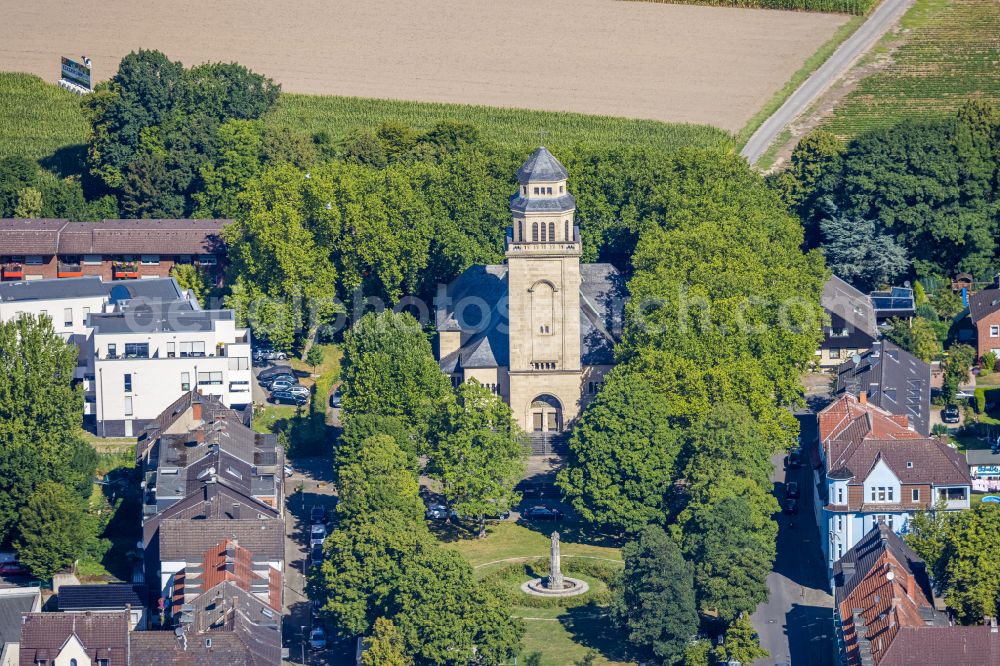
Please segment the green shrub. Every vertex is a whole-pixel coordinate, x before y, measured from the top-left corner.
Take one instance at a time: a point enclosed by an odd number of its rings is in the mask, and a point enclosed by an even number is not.
[[[978,414],[983,414],[985,411],[986,400],[985,395],[985,388],[976,388],[974,392],[975,409]]]
[[[997,361],[997,355],[992,351],[982,356],[982,370],[987,373],[991,373],[995,370]]]

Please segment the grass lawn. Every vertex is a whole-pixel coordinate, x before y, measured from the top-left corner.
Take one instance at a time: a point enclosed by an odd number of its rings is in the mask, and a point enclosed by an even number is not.
[[[486,564],[514,558],[531,558],[548,556],[550,545],[550,532],[558,528],[562,539],[561,550],[562,556],[577,556],[582,555],[621,561],[620,549],[612,546],[592,544],[585,534],[572,524],[557,523],[554,528],[552,523],[537,523],[539,529],[534,529],[509,521],[489,525],[487,529],[488,536],[484,539],[470,538],[452,540],[446,543],[445,547],[457,550],[475,567],[480,567]]]
[[[992,0],[916,0],[915,5],[904,16],[900,33],[887,35],[866,62],[885,56],[892,48],[891,62],[886,68],[863,80],[836,109],[822,127],[844,137],[849,137],[870,129],[889,126],[907,118],[933,118],[953,113],[964,101],[975,98],[1000,102],[1000,4]]]
[[[526,632],[523,641],[524,649],[518,661],[520,663],[534,652],[541,653],[541,664],[548,666],[561,666],[581,659],[593,648],[598,654],[595,664],[627,664],[633,662],[621,661],[620,642],[608,628],[606,611],[603,607],[588,605],[575,608],[537,608],[515,605],[512,613],[525,620]],[[593,557],[621,562],[620,550],[612,545],[597,545],[575,524],[537,523],[538,528],[506,521],[489,525],[486,538],[456,538],[455,533],[447,533],[445,547],[458,551],[472,564],[478,577],[490,572],[514,559],[530,559],[549,556],[550,532],[557,528],[562,536],[562,556],[567,557]],[[583,575],[577,575],[600,587],[605,584]]]
[[[980,374],[976,376],[976,386],[996,387],[1000,386],[1000,372],[994,372],[986,374]]]

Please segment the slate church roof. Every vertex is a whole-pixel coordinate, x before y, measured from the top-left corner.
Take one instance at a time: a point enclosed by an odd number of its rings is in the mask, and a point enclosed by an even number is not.
[[[519,182],[523,184],[530,181],[543,182],[553,182],[568,179],[568,170],[551,153],[546,147],[540,146],[518,170],[517,175]]]
[[[447,287],[448,303],[438,302],[437,325],[439,331],[457,331],[473,329],[479,330],[456,351],[441,359],[440,364],[443,371],[450,374],[463,369],[509,367],[508,316],[508,286],[506,265],[471,266]],[[621,331],[626,294],[625,279],[613,265],[605,263],[580,264],[581,284],[581,360],[584,365],[609,365],[613,363],[613,343]]]

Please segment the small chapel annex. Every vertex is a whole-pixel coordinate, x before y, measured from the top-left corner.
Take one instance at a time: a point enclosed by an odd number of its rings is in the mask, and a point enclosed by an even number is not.
[[[623,277],[611,263],[581,263],[581,238],[574,220],[576,201],[567,188],[568,171],[545,147],[538,148],[518,171],[519,190],[511,198],[512,226],[506,231],[506,264],[472,266],[439,292],[436,302],[439,365],[455,384],[473,379],[490,388],[511,406],[515,418],[528,434],[551,434],[566,431],[595,393],[613,364],[613,346],[621,328],[626,295]]]

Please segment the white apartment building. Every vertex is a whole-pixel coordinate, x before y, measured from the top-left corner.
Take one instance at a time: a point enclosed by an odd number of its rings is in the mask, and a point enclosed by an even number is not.
[[[74,378],[82,383],[85,397],[85,423],[101,436],[133,436],[184,393],[194,389],[219,398],[226,406],[240,408],[251,403],[250,331],[237,326],[232,310],[202,310],[195,297],[181,289],[173,278],[104,282],[98,277],[0,283],[0,320],[11,320],[22,313],[50,316],[57,332],[78,346],[80,354]]]

